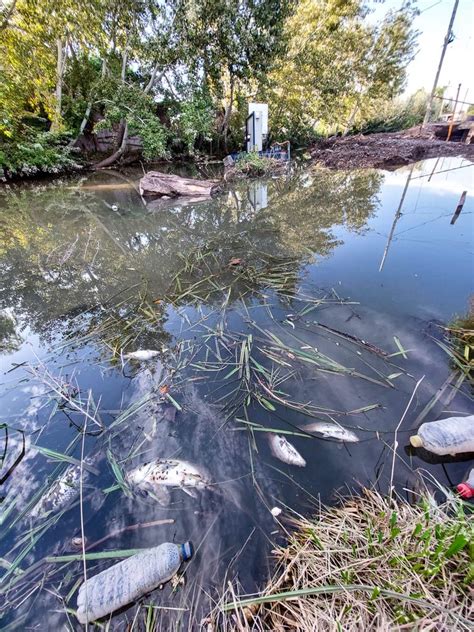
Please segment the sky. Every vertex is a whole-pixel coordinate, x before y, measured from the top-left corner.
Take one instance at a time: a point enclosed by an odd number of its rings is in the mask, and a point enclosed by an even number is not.
[[[418,0],[417,5],[420,12],[413,25],[420,33],[418,40],[418,53],[408,68],[408,77],[405,92],[408,96],[420,88],[431,91],[442,48],[455,0]],[[455,39],[448,45],[438,86],[448,86],[445,97],[455,98],[458,86],[461,82],[460,99],[474,103],[474,0],[460,0],[453,27]],[[375,10],[371,19],[381,19],[388,10],[401,8],[402,0],[373,0],[369,3]]]

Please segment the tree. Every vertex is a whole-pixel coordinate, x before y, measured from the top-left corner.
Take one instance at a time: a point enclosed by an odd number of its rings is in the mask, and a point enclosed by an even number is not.
[[[193,66],[201,71],[206,82],[217,98],[224,100],[225,107],[221,128],[226,143],[237,85],[248,85],[253,81],[259,80],[267,70],[274,56],[282,50],[283,38],[283,25],[293,6],[293,0],[201,0],[188,0],[182,9],[184,37],[190,57],[197,52]]]
[[[380,25],[372,25],[366,19],[368,10],[362,0],[301,0],[296,11],[286,22],[285,29],[289,43],[284,55],[280,56],[271,71],[267,87],[262,91],[262,96],[269,101],[274,114],[274,133],[290,136],[313,134],[316,128],[323,133],[332,128],[343,128],[355,107],[384,93],[393,95],[400,91],[405,77],[405,68],[413,52],[415,34],[411,27],[412,8],[406,3],[399,12],[390,13]]]

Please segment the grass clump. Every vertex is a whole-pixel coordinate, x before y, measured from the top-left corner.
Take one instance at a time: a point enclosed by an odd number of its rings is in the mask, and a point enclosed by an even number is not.
[[[226,180],[237,178],[246,177],[250,178],[257,177],[261,177],[281,172],[286,167],[283,161],[259,155],[259,152],[249,152],[238,155],[233,167],[226,172]]]
[[[470,592],[474,578],[474,527],[471,507],[454,497],[438,507],[428,494],[414,505],[400,499],[388,500],[373,490],[365,490],[360,497],[352,498],[337,507],[323,508],[318,516],[311,519],[299,518],[293,521],[295,530],[287,545],[274,551],[278,561],[276,574],[259,597],[237,600],[233,593],[231,600],[220,606],[223,628],[244,630],[333,630],[468,629],[472,620],[472,600]]]
[[[471,386],[474,386],[474,297],[471,297],[469,309],[468,313],[464,316],[455,318],[448,326],[443,327],[445,334],[443,342],[436,342],[450,357],[453,368],[459,372],[460,380],[466,380]]]

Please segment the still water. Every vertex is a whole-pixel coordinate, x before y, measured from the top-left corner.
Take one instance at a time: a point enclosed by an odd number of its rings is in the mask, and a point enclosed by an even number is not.
[[[83,529],[89,552],[140,549],[168,541],[192,540],[197,550],[179,586],[156,591],[112,618],[112,630],[143,629],[149,616],[164,628],[197,627],[229,579],[239,582],[243,592],[258,589],[271,571],[271,548],[283,541],[290,512],[312,513],[320,501],[330,503],[365,484],[387,490],[393,458],[394,433],[418,381],[423,378],[399,428],[393,481],[402,495],[416,486],[416,471],[447,486],[460,482],[470,465],[466,460],[434,457],[407,448],[409,433],[423,421],[474,411],[471,393],[457,383],[448,356],[437,343],[444,337],[439,325],[467,312],[473,288],[473,165],[454,158],[425,162],[390,173],[372,170],[345,172],[300,168],[282,178],[240,183],[215,199],[198,203],[163,202],[146,205],[137,192],[138,173],[109,172],[8,188],[0,191],[0,315],[1,531],[0,626],[25,629],[36,626],[80,628],[73,612],[83,572],[82,561],[50,559],[80,553],[73,543]],[[213,484],[204,490],[172,489],[167,499],[139,494],[122,477],[135,466],[157,458],[183,459],[197,466]],[[58,478],[82,456],[86,459],[82,499],[75,497],[71,506],[42,507],[41,501]],[[268,438],[277,431],[284,434],[306,461],[305,468],[284,464],[272,454]],[[303,425],[320,421],[346,426],[360,441],[348,444],[300,431]],[[127,360],[125,355],[141,348],[160,352],[147,362]],[[92,575],[117,560],[87,560],[87,574]],[[466,203],[454,226],[450,221],[462,191],[469,190]],[[269,512],[276,505],[284,510],[278,521]],[[409,177],[404,206],[398,205]]]

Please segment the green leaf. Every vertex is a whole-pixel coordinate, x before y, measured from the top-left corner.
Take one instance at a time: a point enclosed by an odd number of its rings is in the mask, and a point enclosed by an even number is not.
[[[457,553],[464,548],[469,541],[464,534],[458,534],[453,541],[446,552],[446,557],[451,557]]]

